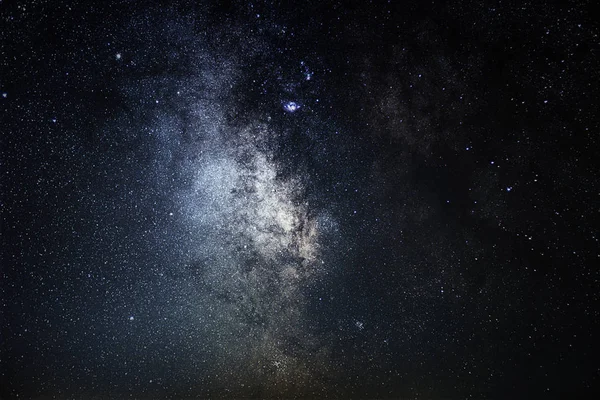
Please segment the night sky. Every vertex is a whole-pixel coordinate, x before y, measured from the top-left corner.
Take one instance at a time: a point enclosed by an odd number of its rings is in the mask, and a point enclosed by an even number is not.
[[[594,2],[490,1],[296,1],[0,1],[0,126],[1,140],[0,399],[403,398],[440,399],[487,398],[592,398],[600,393],[599,344],[600,299],[599,24],[591,9]]]

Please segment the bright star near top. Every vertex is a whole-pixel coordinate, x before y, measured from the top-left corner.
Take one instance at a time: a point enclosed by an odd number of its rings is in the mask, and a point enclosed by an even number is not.
[[[284,103],[283,107],[286,112],[293,113],[300,109],[300,104],[299,104],[295,102],[292,101]]]

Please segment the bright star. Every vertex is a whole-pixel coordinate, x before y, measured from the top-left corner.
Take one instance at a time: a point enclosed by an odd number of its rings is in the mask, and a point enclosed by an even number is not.
[[[283,107],[285,111],[292,113],[296,112],[299,108],[300,110],[300,105],[297,103],[292,101],[290,102],[286,102]]]

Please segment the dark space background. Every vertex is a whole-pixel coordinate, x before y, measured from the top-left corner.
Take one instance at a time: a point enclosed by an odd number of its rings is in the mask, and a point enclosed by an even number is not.
[[[99,1],[0,1],[1,262],[0,289],[1,308],[0,399],[361,398],[593,398],[599,394],[600,368],[598,363],[599,277],[599,25],[590,2],[454,1],[445,2]]]

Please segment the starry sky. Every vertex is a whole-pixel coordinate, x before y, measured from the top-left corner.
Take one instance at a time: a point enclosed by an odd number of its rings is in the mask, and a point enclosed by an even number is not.
[[[600,393],[597,333],[600,319],[599,180],[599,25],[590,10],[594,2],[484,1],[153,1],[0,0],[1,263],[0,274],[0,399],[403,398],[591,398]]]

